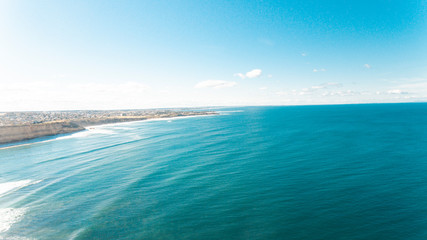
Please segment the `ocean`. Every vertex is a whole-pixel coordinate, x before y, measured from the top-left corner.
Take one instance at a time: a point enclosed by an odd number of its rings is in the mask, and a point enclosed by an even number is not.
[[[378,104],[301,106],[218,108],[219,115],[144,121],[98,126],[82,132],[30,141],[26,145],[0,149],[0,239],[222,239],[387,239],[418,240],[427,238],[427,103],[408,103],[404,104]]]

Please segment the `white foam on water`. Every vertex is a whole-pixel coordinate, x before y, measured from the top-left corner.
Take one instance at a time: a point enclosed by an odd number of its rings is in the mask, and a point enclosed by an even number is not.
[[[130,125],[141,122],[145,121],[147,120],[138,120],[134,121],[120,122],[113,123],[109,123],[97,125],[92,126],[88,127],[87,128],[87,129],[94,128],[107,128],[105,127],[116,129],[116,128],[119,129],[122,127],[126,128],[126,125]]]
[[[216,111],[219,113],[235,113],[244,112],[244,110],[232,110],[228,111]]]
[[[113,129],[119,129],[130,130],[133,128],[124,127],[122,126],[138,124],[142,122],[164,121],[168,121],[176,119],[193,118],[200,117],[215,116],[217,116],[213,114],[211,115],[201,115],[181,116],[170,117],[160,118],[153,118],[141,120],[131,121],[124,122],[112,123],[104,124],[91,127],[88,128],[90,128],[113,127]]]
[[[38,142],[23,144],[13,145],[5,147],[0,147],[0,151],[1,150],[7,149],[20,147],[27,146],[28,146],[41,143],[46,142],[44,141],[42,142]],[[49,139],[48,141],[50,141]]]
[[[202,115],[186,116],[182,116],[163,118],[158,118],[142,120],[133,121],[116,123],[105,124],[89,127],[87,127],[85,131],[78,132],[65,136],[58,137],[53,139],[42,141],[15,145],[3,147],[0,147],[0,150],[15,148],[26,146],[34,145],[44,143],[73,138],[81,138],[86,137],[93,134],[100,134],[109,135],[116,134],[115,129],[120,130],[120,129],[125,130],[131,130],[131,127],[123,127],[123,125],[130,125],[137,124],[143,122],[165,121],[170,122],[173,120],[177,119],[194,118],[216,116],[218,116],[214,114],[210,115]],[[243,110],[236,110],[238,111],[221,111],[223,112],[240,112]],[[227,115],[226,113],[222,115]],[[111,129],[104,129],[109,128]]]
[[[144,138],[137,134],[133,135],[131,137],[132,140],[140,140]]]
[[[181,119],[194,118],[208,117],[213,116],[218,116],[214,114],[209,114],[211,115],[198,115],[182,116],[170,117],[160,118],[156,118],[144,120],[142,121],[147,122],[152,122],[161,121],[165,121],[169,122],[169,121]]]
[[[101,128],[92,128],[94,129],[89,129],[89,132],[92,134],[98,134],[111,135],[117,133],[112,130]]]
[[[47,140],[35,142],[15,145],[4,147],[0,147],[0,150],[14,148],[33,145],[38,144],[51,142],[61,140],[75,138],[82,138],[86,137],[90,135],[97,134],[109,135],[116,134],[116,132],[112,130],[107,129],[103,129],[106,127],[103,125],[99,125],[101,126],[88,127],[85,131],[81,131],[64,136],[54,138],[54,139]]]
[[[131,130],[134,129],[130,127],[118,126],[113,126],[112,125],[113,129],[122,130]]]
[[[82,232],[86,229],[85,228],[81,228],[71,233],[70,237],[69,235],[69,240],[73,240],[77,238],[80,234]]]
[[[115,134],[115,132],[111,130],[100,128],[102,127],[91,127],[89,128],[88,128],[84,131],[79,132],[69,135],[56,138],[53,140],[61,140],[75,138],[82,138],[86,137],[90,135],[97,134],[110,135]]]
[[[31,239],[26,237],[14,236],[7,236],[7,238],[3,238],[0,234],[0,240],[36,240],[35,238],[31,238]]]
[[[19,180],[21,181],[17,181],[2,183],[0,183],[0,197],[8,194],[15,191],[30,185],[36,184],[42,181],[40,180],[36,181],[32,180]]]
[[[8,231],[12,225],[20,221],[24,215],[26,211],[26,208],[0,208],[0,234]]]
[[[38,240],[34,238],[31,238],[17,236],[7,236],[7,238],[2,238],[0,234],[0,240]]]

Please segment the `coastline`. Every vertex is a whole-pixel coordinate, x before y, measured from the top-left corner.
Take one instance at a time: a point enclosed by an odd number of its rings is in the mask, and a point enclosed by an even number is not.
[[[150,116],[138,116],[116,117],[97,119],[82,119],[78,121],[69,121],[65,120],[56,122],[50,122],[38,124],[29,124],[9,126],[4,126],[0,127],[0,150],[15,147],[28,145],[33,143],[27,143],[19,144],[19,142],[63,134],[70,134],[84,131],[92,127],[117,124],[121,124],[145,121],[153,121],[166,120],[178,118],[184,118],[206,116],[218,115],[218,113],[209,111],[210,112],[174,112],[171,114],[160,116],[156,115]],[[15,145],[1,147],[1,145],[13,144],[18,143]],[[41,143],[46,141],[34,142],[37,143]]]

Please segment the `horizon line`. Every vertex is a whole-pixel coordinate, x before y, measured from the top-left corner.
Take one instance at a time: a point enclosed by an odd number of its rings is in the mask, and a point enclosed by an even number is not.
[[[163,107],[141,108],[130,108],[132,109],[127,108],[113,109],[78,109],[68,110],[64,109],[58,110],[36,110],[0,111],[0,113],[25,112],[60,112],[83,111],[125,111],[148,110],[166,110],[189,109],[198,109],[221,108],[227,108],[250,107],[281,107],[304,106],[328,106],[351,105],[358,105],[381,104],[404,104],[423,103],[427,103],[427,101],[415,101],[411,102],[374,102],[352,103],[333,103],[327,104],[329,103],[313,104],[280,104],[274,105],[276,104],[258,105],[215,105],[209,106],[177,107]]]

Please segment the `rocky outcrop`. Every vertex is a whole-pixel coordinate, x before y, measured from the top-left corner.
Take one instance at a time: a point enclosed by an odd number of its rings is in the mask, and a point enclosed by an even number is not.
[[[0,144],[14,142],[31,139],[39,137],[68,133],[84,130],[84,128],[76,123],[70,122],[55,122],[53,123],[47,123],[27,125],[11,126],[6,126],[0,127]]]

